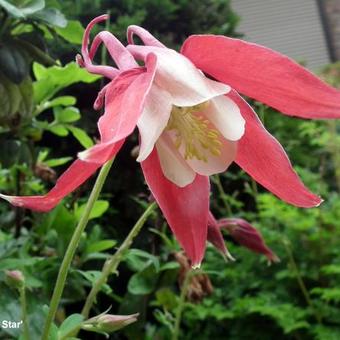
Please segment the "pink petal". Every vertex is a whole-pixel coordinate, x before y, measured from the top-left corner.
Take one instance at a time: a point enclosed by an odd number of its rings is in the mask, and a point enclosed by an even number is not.
[[[76,60],[79,66],[86,68],[88,72],[102,75],[107,78],[112,79],[117,76],[119,72],[116,68],[104,65],[92,65],[92,58],[90,58],[88,48],[90,36],[90,32],[94,25],[100,22],[108,19],[108,15],[102,15],[97,17],[90,22],[87,26],[84,33],[82,45],[82,56],[78,54],[76,57]]]
[[[107,88],[105,96],[105,113],[99,120],[98,126],[101,134],[101,142],[116,141],[124,138],[132,133],[143,110],[145,99],[151,87],[154,78],[157,61],[155,55],[149,54],[146,61],[146,68],[136,68],[122,73],[111,83],[112,85]]]
[[[136,35],[142,40],[145,45],[161,47],[166,47],[151,34],[146,30],[143,28],[136,25],[130,25],[127,30],[127,37],[128,43],[134,45],[133,35],[135,34]]]
[[[207,225],[209,209],[209,198],[210,186],[208,177],[197,175],[193,183],[183,188],[177,186],[165,178],[161,169],[157,152],[155,148],[148,158],[141,163],[143,172],[147,183],[152,193],[159,205],[162,211],[177,239],[190,259],[194,267],[200,264],[204,255],[207,232]]]
[[[177,106],[192,106],[204,102],[217,96],[225,94],[230,91],[230,87],[224,84],[212,80],[206,77],[186,58],[182,55],[171,49],[151,46],[129,45],[126,47],[133,55],[136,59],[144,60],[149,53],[154,53],[157,57],[157,68],[155,78],[156,84],[170,93],[172,97],[172,103]]]
[[[89,54],[89,58],[92,60],[94,57],[97,50],[101,43],[103,43],[107,49],[110,55],[115,62],[119,69],[123,71],[138,66],[137,62],[135,60],[131,54],[121,42],[113,35],[107,31],[102,31],[97,34],[93,40],[92,46],[91,46]]]
[[[218,80],[226,83],[241,93],[264,103],[288,115],[306,118],[340,118],[340,91],[331,87],[289,58],[265,47],[240,40],[221,36],[207,35],[190,36],[185,42],[182,48],[182,53],[187,57],[200,69]]]
[[[238,142],[238,148],[236,162],[239,166],[258,182],[273,193],[283,200],[296,206],[303,207],[311,207],[318,206],[322,201],[319,197],[310,192],[304,185],[296,173],[293,169],[288,157],[280,144],[264,127],[251,107],[233,90],[228,96],[237,103],[246,122],[245,134]]]
[[[122,140],[132,133],[142,113],[146,97],[149,92],[154,76],[155,71],[156,59],[154,55],[150,54],[147,59],[147,69],[142,68],[138,68],[123,72],[106,87],[105,94],[105,113],[99,120],[98,126],[101,136],[101,142],[90,148],[78,154],[79,158],[85,161],[102,164],[108,156],[113,145]]]

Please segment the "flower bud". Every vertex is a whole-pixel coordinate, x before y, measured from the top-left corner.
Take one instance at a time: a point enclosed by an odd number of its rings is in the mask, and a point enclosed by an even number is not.
[[[120,315],[102,314],[98,316],[92,318],[86,321],[82,328],[88,331],[101,332],[109,333],[114,332],[132,323],[137,321],[137,317],[139,316],[139,313],[129,315]]]
[[[12,271],[7,270],[6,272],[5,270],[6,278],[6,282],[10,287],[19,288],[23,286],[25,281],[25,280],[24,276],[22,272],[18,270],[10,270]]]
[[[217,224],[220,229],[223,228],[227,229],[233,239],[234,239],[241,245],[253,251],[254,252],[262,254],[266,256],[270,262],[279,262],[279,259],[275,253],[266,245],[261,233],[254,227],[251,224],[244,220],[239,218],[226,218],[218,221]]]

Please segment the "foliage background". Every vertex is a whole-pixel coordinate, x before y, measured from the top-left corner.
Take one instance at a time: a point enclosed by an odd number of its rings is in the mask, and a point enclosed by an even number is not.
[[[213,290],[201,285],[195,300],[186,299],[181,326],[181,339],[313,339],[334,340],[340,338],[340,287],[339,222],[340,218],[339,127],[333,122],[313,122],[288,118],[258,103],[253,103],[265,125],[283,144],[297,170],[307,185],[324,197],[326,202],[319,208],[303,210],[285,204],[258,186],[235,166],[226,173],[213,179],[212,208],[217,217],[238,216],[252,222],[263,234],[268,244],[282,260],[279,264],[267,266],[265,259],[242,248],[226,236],[229,249],[238,261],[227,263],[209,244],[202,270],[210,280]],[[72,62],[79,48],[83,27],[95,16],[109,11],[111,15],[110,30],[124,41],[126,27],[130,24],[142,25],[168,45],[177,48],[187,36],[194,33],[212,33],[236,36],[238,17],[231,9],[228,0],[175,0],[79,1],[46,1],[45,8],[54,8],[48,22],[31,16],[13,18],[7,15],[4,6],[1,10],[1,27],[8,21],[8,30],[1,30],[0,43],[0,140],[2,151],[0,157],[0,191],[12,194],[40,194],[48,189],[80,150],[90,145],[96,136],[96,121],[99,114],[92,109],[92,104],[103,82],[77,68]],[[0,208],[0,320],[20,320],[20,307],[16,291],[5,284],[4,269],[21,269],[26,276],[28,291],[30,330],[34,339],[40,334],[44,315],[44,305],[48,303],[60,263],[74,226],[79,218],[93,180],[90,180],[50,213],[38,214],[14,208],[2,202]],[[158,211],[148,222],[119,268],[119,276],[113,275],[100,296],[93,314],[100,314],[112,305],[112,313],[141,313],[138,323],[110,336],[114,339],[169,339],[180,295],[179,266],[175,255],[179,250],[161,215]],[[98,275],[104,261],[122,241],[147,204],[149,194],[132,152],[137,142],[136,136],[131,137],[116,160],[73,263],[58,318],[60,324],[67,316],[80,310],[90,286]],[[323,71],[324,78],[334,85],[339,85],[340,65],[332,65]],[[18,331],[1,329],[0,339],[19,338]],[[5,72],[16,57],[22,62],[11,74]],[[18,43],[18,39],[28,40],[35,49],[24,47]],[[82,333],[81,338],[100,339],[104,336]],[[11,1],[19,7],[40,2]],[[60,65],[53,65],[52,57]]]

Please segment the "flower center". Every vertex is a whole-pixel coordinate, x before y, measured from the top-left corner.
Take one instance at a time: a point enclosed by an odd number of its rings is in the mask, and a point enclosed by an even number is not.
[[[221,153],[222,142],[219,140],[220,134],[216,129],[211,128],[209,120],[206,119],[202,116],[197,115],[196,113],[201,111],[209,105],[209,101],[190,107],[183,107],[173,106],[168,124],[166,129],[170,131],[173,130],[175,133],[175,139],[174,143],[176,148],[178,149],[183,146],[184,150],[184,159],[193,159],[195,158],[202,161],[207,162],[207,152],[218,157]]]

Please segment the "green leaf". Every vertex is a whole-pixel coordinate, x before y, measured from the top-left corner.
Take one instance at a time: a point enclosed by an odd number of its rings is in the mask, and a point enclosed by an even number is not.
[[[92,271],[87,271],[77,270],[78,273],[82,275],[85,279],[91,283],[91,286],[93,286],[98,279],[99,279],[102,274],[102,272],[100,271],[90,270]],[[111,288],[108,284],[104,284],[101,289],[106,294],[110,294],[112,293],[112,289]]]
[[[62,28],[58,27],[56,28],[56,32],[67,41],[73,44],[81,44],[82,42],[82,38],[84,33],[84,29],[80,22],[75,20],[69,20],[66,26]]]
[[[48,339],[51,340],[57,340],[59,339],[58,332],[58,327],[53,323],[51,326],[49,333],[49,335]]]
[[[160,267],[160,271],[171,270],[175,269],[179,269],[180,267],[179,263],[174,261],[171,261],[166,263]]]
[[[25,6],[20,9],[22,13],[26,16],[30,16],[32,14],[37,12],[41,10],[45,7],[45,1],[43,0],[29,0],[31,1],[26,1],[24,2]]]
[[[20,6],[20,3],[16,6],[7,1],[4,0],[0,0],[0,6],[4,8],[11,16],[18,18],[24,18],[33,14],[41,10],[45,7],[45,1],[43,0],[32,0],[23,2],[23,6]]]
[[[88,253],[102,252],[103,251],[109,249],[113,247],[117,244],[117,241],[113,240],[100,240],[102,241],[98,241],[87,246],[86,251]]]
[[[53,26],[62,27],[62,28],[67,26],[67,21],[65,17],[58,9],[54,8],[46,8],[42,10],[35,13],[32,17]]]
[[[29,267],[33,266],[39,262],[43,260],[43,258],[39,257],[32,257],[30,258],[14,258],[2,259],[0,263],[0,270],[5,270],[10,269],[8,270],[17,269],[21,269],[25,267]]]
[[[144,295],[149,294],[155,289],[157,282],[158,278],[158,274],[154,265],[150,264],[145,268],[141,271],[134,274],[130,279],[128,285],[128,289],[129,293],[137,295]]]
[[[52,168],[55,167],[62,165],[72,160],[72,157],[63,157],[55,159],[50,159],[43,162],[46,165]]]
[[[321,271],[327,275],[339,275],[340,273],[340,265],[336,264],[329,264],[331,265],[326,265],[321,268]]]
[[[81,116],[78,109],[74,107],[60,108],[62,107],[56,107],[55,106],[54,111],[55,120],[60,123],[67,123],[74,122],[80,119],[82,117]]]
[[[68,125],[67,127],[73,135],[79,142],[83,147],[87,149],[94,145],[93,141],[83,129],[73,126]]]
[[[0,71],[10,80],[16,84],[20,84],[29,73],[29,67],[25,57],[25,53],[20,47],[15,44],[11,43],[8,43],[0,45]]]
[[[60,124],[55,124],[57,125],[52,125],[48,127],[48,130],[53,133],[61,137],[64,137],[68,135],[69,133],[69,132],[64,126]]]
[[[171,289],[167,288],[162,288],[158,290],[157,291],[155,295],[156,295],[156,299],[159,305],[163,306],[165,309],[169,310],[173,310],[178,304],[178,298],[174,292]]]
[[[4,8],[7,13],[14,17],[19,18],[23,18],[25,17],[21,10],[7,1],[3,0],[0,0],[0,6]]]
[[[139,271],[143,270],[146,266],[148,266],[150,262],[154,265],[158,272],[159,268],[159,259],[155,256],[145,251],[138,249],[129,249],[124,259],[126,261],[129,268],[134,271]]]
[[[109,202],[104,200],[97,200],[94,205],[89,217],[89,219],[93,219],[97,218],[101,216],[106,212],[109,207]],[[86,204],[82,204],[84,205],[79,206],[76,208],[74,213],[75,217],[79,220],[84,212],[86,207]]]
[[[81,68],[74,62],[68,64],[63,67],[59,66],[45,67],[36,63],[33,64],[33,71],[35,76],[37,80],[34,84],[34,96],[35,102],[39,104],[46,101],[51,99],[58,91],[75,83],[81,82],[90,83],[95,81],[101,77],[90,74],[84,69]]]
[[[39,48],[30,42],[22,39],[15,39],[16,44],[20,46],[32,59],[33,60],[47,66],[51,66],[56,64],[55,60],[50,57],[49,55]]]
[[[320,295],[321,299],[328,301],[340,302],[340,288],[335,287],[329,288],[324,288],[316,287],[311,290],[311,293],[314,294]]]
[[[59,338],[66,336],[67,334],[76,328],[81,326],[82,322],[83,322],[84,318],[81,314],[72,314],[66,318],[60,326],[59,329]]]
[[[47,107],[62,106],[71,106],[76,104],[76,98],[72,96],[62,96],[55,98],[45,104],[49,106]]]

